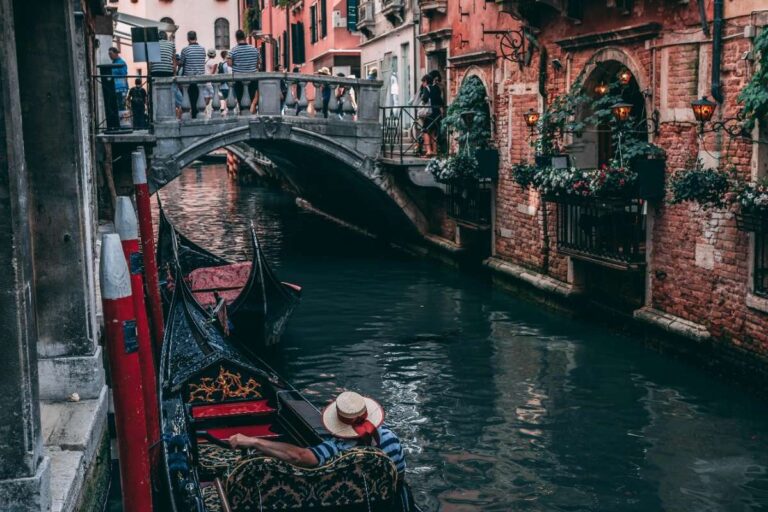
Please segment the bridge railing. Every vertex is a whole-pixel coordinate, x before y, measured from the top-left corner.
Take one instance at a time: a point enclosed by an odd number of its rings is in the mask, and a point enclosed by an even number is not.
[[[398,160],[402,164],[408,158],[423,158],[425,149],[423,145],[423,137],[425,133],[433,134],[439,137],[441,116],[420,116],[425,107],[414,105],[405,105],[403,106],[389,106],[381,107],[382,141],[381,153],[384,158]]]
[[[317,75],[266,72],[268,73],[209,75],[153,79],[153,104],[154,122],[159,123],[184,122],[214,119],[234,119],[252,116],[290,116],[338,119],[350,122],[379,122],[379,90],[382,85],[381,81],[355,79]]]

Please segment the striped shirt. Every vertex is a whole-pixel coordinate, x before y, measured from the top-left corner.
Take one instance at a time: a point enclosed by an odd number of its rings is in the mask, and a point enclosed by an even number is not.
[[[232,61],[232,70],[236,73],[252,73],[257,71],[259,63],[260,55],[259,51],[252,45],[245,43],[239,43],[229,51],[229,55]]]
[[[183,68],[183,76],[192,76],[203,75],[205,72],[205,64],[207,57],[205,49],[200,45],[196,43],[191,43],[181,51],[181,62],[180,64]]]
[[[406,467],[405,455],[401,444],[396,435],[386,426],[382,425],[377,429],[380,441],[378,448],[382,450],[393,462],[397,469],[398,475],[402,477]],[[318,461],[318,465],[322,466],[331,459],[343,452],[358,446],[357,440],[332,438],[316,446],[309,448],[316,457]]]
[[[160,74],[169,75],[173,74],[173,58],[176,52],[175,45],[173,42],[166,40],[160,40],[159,43],[161,61],[151,63],[151,74]]]

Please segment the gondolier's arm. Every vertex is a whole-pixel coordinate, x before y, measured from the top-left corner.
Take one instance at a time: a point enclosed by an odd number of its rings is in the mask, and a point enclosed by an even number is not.
[[[311,450],[290,444],[251,437],[241,434],[236,434],[228,438],[229,443],[234,449],[241,448],[253,448],[265,455],[277,458],[291,464],[302,467],[314,467],[318,465],[318,459]]]

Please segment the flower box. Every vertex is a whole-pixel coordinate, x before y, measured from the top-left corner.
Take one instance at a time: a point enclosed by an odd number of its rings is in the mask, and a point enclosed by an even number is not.
[[[666,161],[663,159],[647,159],[637,158],[632,161],[631,165],[632,169],[637,175],[637,193],[639,198],[647,200],[658,200],[663,199],[665,192],[665,175]]]
[[[741,231],[759,233],[768,233],[768,212],[759,212],[740,213],[742,212],[736,214],[736,218],[737,228]]]

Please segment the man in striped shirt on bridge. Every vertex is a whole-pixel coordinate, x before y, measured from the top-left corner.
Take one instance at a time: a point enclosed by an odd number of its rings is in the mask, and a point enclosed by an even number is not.
[[[234,74],[243,73],[254,73],[258,71],[260,59],[260,51],[253,46],[247,43],[245,34],[243,30],[237,30],[235,36],[238,44],[229,51],[228,62]],[[250,111],[254,114],[258,103],[258,86],[257,82],[248,82],[248,91],[251,102],[250,107]],[[240,105],[244,90],[244,86],[243,82],[235,82],[234,86],[235,94]]]
[[[305,448],[286,443],[271,441],[261,438],[254,438],[239,434],[232,435],[228,440],[232,448],[254,448],[264,454],[300,467],[315,467],[324,465],[339,454],[358,446],[372,446],[380,449],[387,455],[396,468],[398,477],[397,500],[397,510],[404,512],[415,510],[410,490],[405,483],[406,462],[403,448],[398,438],[390,429],[383,425],[384,415],[383,407],[374,400],[351,391],[344,391],[322,413],[323,424],[333,437],[313,447]]]
[[[206,51],[197,41],[197,35],[195,31],[189,31],[187,34],[188,46],[181,51],[180,60],[180,64],[183,70],[183,76],[197,76],[205,74]],[[188,93],[191,105],[191,112],[193,119],[198,115],[197,103],[200,92],[197,84],[188,84]]]

